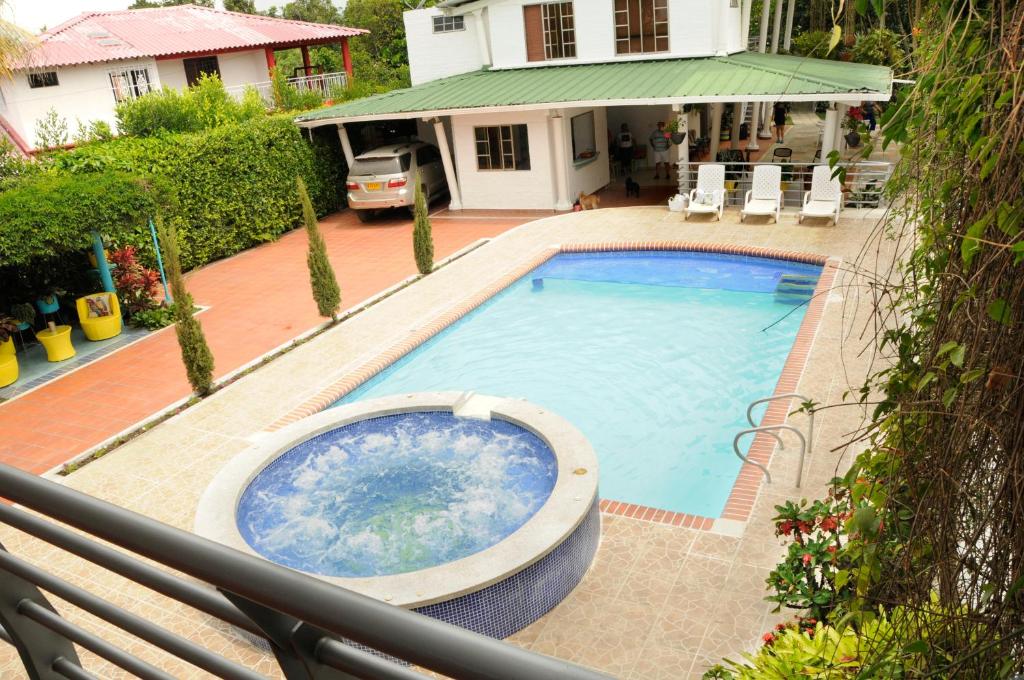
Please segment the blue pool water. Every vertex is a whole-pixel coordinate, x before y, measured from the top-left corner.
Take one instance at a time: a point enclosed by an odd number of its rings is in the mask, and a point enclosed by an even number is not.
[[[341,400],[345,403],[371,397],[430,390],[472,390],[480,393],[523,398],[554,411],[579,427],[592,442],[599,459],[601,497],[709,517],[720,516],[741,465],[730,447],[735,433],[746,427],[745,410],[750,401],[771,395],[803,317],[805,307],[776,301],[774,290],[783,273],[818,277],[820,266],[771,259],[689,252],[613,252],[556,256]]]
[[[237,511],[237,524],[244,539],[258,553],[279,564],[326,576],[359,577],[404,573],[456,560],[492,546],[516,530],[538,511],[550,495],[558,475],[554,454],[541,439],[520,427],[500,420],[484,421],[456,418],[451,413],[430,412],[393,415],[356,422],[322,434],[289,450],[257,475],[242,494]]]

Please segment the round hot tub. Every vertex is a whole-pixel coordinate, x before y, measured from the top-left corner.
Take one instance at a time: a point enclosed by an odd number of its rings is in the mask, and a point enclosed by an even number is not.
[[[596,459],[587,440],[565,420],[525,401],[455,393],[425,393],[376,399],[335,408],[310,417],[270,435],[228,463],[205,492],[197,512],[196,533],[361,593],[496,637],[504,637],[535,621],[575,588],[593,559],[600,535]]]

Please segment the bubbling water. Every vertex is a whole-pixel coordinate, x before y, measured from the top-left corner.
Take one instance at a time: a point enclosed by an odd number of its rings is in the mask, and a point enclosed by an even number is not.
[[[403,573],[457,560],[493,546],[523,525],[548,499],[556,481],[557,467],[553,453],[541,439],[511,422],[462,419],[445,412],[420,412],[369,419],[343,426],[302,443],[280,456],[254,478],[242,495],[236,515],[242,538],[259,554],[285,566],[327,576],[364,577]]]

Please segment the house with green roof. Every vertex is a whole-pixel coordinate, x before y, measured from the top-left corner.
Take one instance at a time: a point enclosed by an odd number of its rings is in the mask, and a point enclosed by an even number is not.
[[[789,39],[794,1],[784,23],[781,1],[771,17],[765,2],[757,51],[748,51],[751,0],[580,0],[536,3],[530,0],[447,0],[434,7],[410,10],[404,13],[413,86],[307,113],[296,121],[301,127],[336,126],[350,165],[353,157],[349,129],[364,121],[414,121],[420,138],[438,145],[450,191],[450,209],[569,209],[578,194],[596,192],[615,178],[623,125],[637,148],[650,152],[648,141],[658,121],[677,122],[687,140],[670,148],[668,161],[686,172],[692,141],[709,139],[710,157],[716,158],[724,116],[732,132],[728,143],[732,148],[755,150],[767,135],[772,105],[778,102],[828,102],[821,138],[822,158],[841,142],[839,123],[848,107],[890,98],[893,78],[890,68],[776,54]],[[636,150],[641,169],[651,165],[650,154]]]

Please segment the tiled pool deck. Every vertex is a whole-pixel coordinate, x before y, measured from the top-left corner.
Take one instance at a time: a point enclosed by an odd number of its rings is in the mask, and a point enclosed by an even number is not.
[[[461,301],[492,285],[554,245],[682,241],[795,251],[851,261],[859,257],[878,216],[848,211],[837,227],[797,223],[793,215],[785,214],[781,224],[739,224],[736,213],[727,213],[724,223],[686,222],[661,208],[626,208],[564,215],[527,224],[502,236],[243,379],[64,480],[70,486],[179,527],[190,529],[198,496],[222,465],[294,410],[304,406],[381,354],[434,323]],[[761,634],[778,619],[763,600],[765,577],[783,550],[771,531],[772,506],[785,499],[819,495],[837,468],[849,464],[852,452],[832,451],[862,420],[857,406],[821,411],[816,426],[814,450],[804,474],[803,490],[795,490],[795,446],[775,453],[771,463],[774,485],[756,484],[750,491],[750,520],[729,522],[708,531],[604,513],[602,541],[595,563],[579,587],[557,608],[511,640],[535,651],[582,663],[624,678],[649,679],[698,677],[711,662],[756,647]],[[0,538],[7,548],[119,604],[272,676],[273,661],[223,626],[101,570],[5,529]],[[859,295],[854,276],[840,266],[831,294],[823,295],[821,319],[796,390],[821,403],[839,403],[848,387],[859,385],[871,359],[849,327],[855,314],[863,315],[868,295]],[[206,677],[203,673],[114,631],[107,636],[177,677]],[[23,677],[17,660],[6,647],[0,649],[0,678]],[[86,668],[106,679],[124,675],[84,653]],[[55,601],[57,607],[87,628],[96,629],[97,621]],[[867,267],[891,260],[893,253],[872,248]]]

